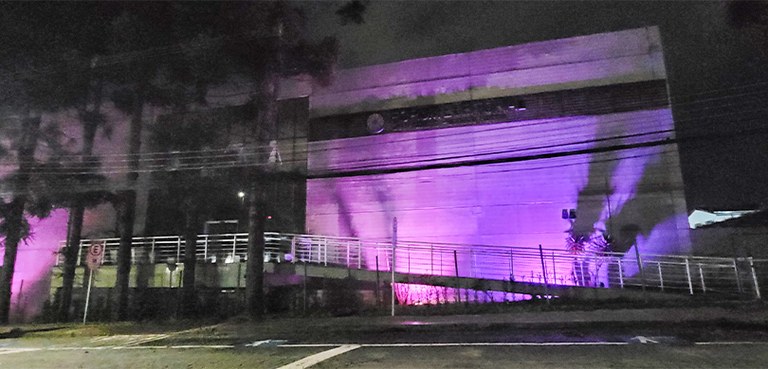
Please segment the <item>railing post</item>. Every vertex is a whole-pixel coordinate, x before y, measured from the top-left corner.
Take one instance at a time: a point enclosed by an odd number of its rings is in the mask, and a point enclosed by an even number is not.
[[[547,285],[548,283],[547,273],[543,252],[542,246],[540,243],[538,246],[541,265],[542,274],[544,279],[544,284]]]
[[[476,270],[476,261],[475,257],[474,250],[470,249],[470,257],[471,265],[469,277],[477,277]]]
[[[433,246],[434,245],[430,244],[430,275],[434,275],[434,263],[433,250]]]
[[[395,281],[396,261],[397,237],[398,226],[397,223],[397,218],[393,216],[392,231],[392,250],[391,273],[391,316],[395,316]]]
[[[155,254],[155,247],[156,239],[154,236],[152,239],[151,245],[150,256],[150,260],[153,265],[156,261]],[[105,248],[105,253],[106,251],[106,246]]]
[[[81,240],[78,246],[77,257],[76,265],[81,265],[82,254],[83,244],[85,240]],[[106,241],[105,244],[105,252],[107,251],[106,248]]]
[[[291,263],[296,263],[296,261],[298,257],[296,253],[296,237],[295,235],[291,237],[291,249],[292,259]]]
[[[456,281],[456,294],[457,302],[461,304],[461,298],[460,283],[458,266],[457,255],[457,251],[453,249],[453,255],[455,271]]]
[[[634,246],[636,256],[636,260],[641,278],[641,283],[643,294],[645,299],[647,299],[645,296],[646,285],[646,281],[643,267],[641,257],[639,251],[639,245],[636,243]]]
[[[689,292],[692,296],[694,294],[691,276],[690,269],[689,260],[686,256],[685,261],[685,263],[687,279],[689,287]]]
[[[553,278],[553,284],[557,284],[556,264],[555,261],[555,255],[554,251],[552,252],[551,253],[552,262]]]
[[[327,238],[324,238],[323,247],[323,260],[324,266],[327,266],[328,256],[328,242]]]
[[[347,240],[346,245],[346,266],[349,270],[350,266],[350,242],[351,241]]]
[[[704,278],[703,272],[703,268],[701,263],[698,264],[698,269],[699,271],[701,284],[703,293],[706,293],[705,279]]]
[[[375,257],[376,269],[376,284],[375,288],[376,306],[379,306],[380,302],[384,298],[380,299],[380,292],[379,290],[380,286],[379,264],[379,259],[378,250],[377,248],[377,253]]]
[[[237,242],[237,233],[233,234],[232,245],[232,260],[234,263],[235,259]]]
[[[311,258],[313,251],[315,240],[311,239],[310,238],[309,249],[309,253],[308,262],[312,262],[312,258]],[[320,243],[321,242],[317,241],[318,246],[317,251],[317,262],[319,265],[321,261],[320,250]]]
[[[618,260],[617,265],[618,263],[618,268],[619,280],[620,288],[624,289],[623,271],[622,262],[621,258],[616,259]]]
[[[514,272],[514,251],[510,250],[509,267],[510,265],[509,272],[510,277],[510,282],[514,282],[515,281]]]
[[[409,275],[411,272],[411,251],[408,251],[407,254],[408,265],[407,270]]]
[[[439,252],[440,260],[440,268],[439,273],[441,276],[444,275],[443,270],[443,252]]]
[[[358,240],[357,245],[358,246],[357,251],[358,265],[358,269],[362,269],[362,241]]]
[[[739,271],[736,258],[734,258],[733,261],[733,266],[736,279],[737,287],[737,289],[739,293],[743,293],[743,289]]]
[[[209,239],[208,235],[205,235],[204,250],[203,260],[204,262],[207,261],[208,247],[209,242],[208,238]]]
[[[548,305],[550,302],[550,297],[548,289],[548,282],[547,273],[543,251],[542,246],[543,245],[539,244],[539,251],[541,264],[542,268],[542,272],[544,279],[544,286],[545,294],[544,298],[545,298]]]
[[[664,284],[662,272],[661,263],[662,262],[658,261],[657,264],[658,273],[660,281],[660,285],[661,291],[664,291]]]
[[[177,246],[176,257],[176,261],[180,260],[181,246],[181,236],[178,236],[177,239]]]
[[[748,259],[751,271],[752,278],[754,283],[755,293],[757,299],[761,299],[761,294],[758,282],[756,271],[754,266],[753,257],[748,257]]]

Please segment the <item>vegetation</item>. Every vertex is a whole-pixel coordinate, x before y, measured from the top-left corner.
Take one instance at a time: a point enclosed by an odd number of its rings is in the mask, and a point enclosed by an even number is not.
[[[246,103],[254,113],[234,143],[248,147],[248,166],[233,174],[248,181],[250,252],[248,267],[248,309],[256,319],[264,312],[262,261],[263,243],[264,219],[268,206],[264,190],[277,176],[276,162],[269,159],[269,147],[277,141],[277,99],[280,78],[304,74],[328,84],[337,53],[337,44],[331,37],[312,43],[304,30],[305,17],[299,8],[284,2],[249,3],[3,3],[0,8],[0,111],[2,115],[0,160],[14,172],[5,174],[0,216],[5,253],[0,283],[0,324],[8,320],[16,255],[20,241],[31,234],[25,216],[45,216],[54,208],[69,208],[67,244],[63,251],[63,284],[58,307],[49,307],[62,320],[68,320],[85,209],[109,200],[117,210],[120,239],[113,319],[126,319],[129,315],[129,278],[136,211],[136,189],[143,164],[142,143],[149,117],[158,111],[177,113],[210,110],[206,97],[211,86],[228,84],[235,80],[252,86]],[[159,185],[178,194],[184,213],[183,232],[187,241],[187,254],[194,253],[195,239],[207,205],[213,184],[222,178],[200,169],[161,174]],[[100,173],[100,158],[94,149],[99,132],[109,138],[115,124],[124,124],[119,130],[127,133],[126,167],[122,181],[106,181]],[[197,123],[188,121],[153,131],[155,148],[161,151],[202,152],[209,149]],[[344,24],[362,24],[365,5],[353,0],[336,12]],[[186,257],[184,301],[194,301],[194,257]],[[80,127],[64,136],[59,131],[56,118],[64,115]],[[112,106],[124,114],[124,121],[104,112]],[[219,172],[225,177],[233,175],[232,170]],[[197,186],[178,187],[179,182]],[[203,157],[193,159],[204,166]]]

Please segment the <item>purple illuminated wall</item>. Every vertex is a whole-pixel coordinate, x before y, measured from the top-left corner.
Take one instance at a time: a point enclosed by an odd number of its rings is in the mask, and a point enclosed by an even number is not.
[[[404,240],[483,245],[497,245],[535,248],[540,244],[549,249],[564,250],[566,233],[572,226],[570,221],[561,219],[561,209],[576,209],[579,217],[573,226],[588,234],[610,229],[614,235],[633,229],[641,251],[647,253],[677,253],[687,251],[687,225],[675,147],[660,146],[597,154],[589,154],[513,163],[428,170],[414,172],[345,178],[316,179],[308,181],[307,226],[309,233],[379,239],[391,237],[391,220],[398,217],[399,238]],[[482,159],[506,154],[482,154],[550,144],[592,140],[598,137],[621,136],[673,126],[670,111],[663,109],[589,117],[580,117],[420,131],[313,143],[309,169],[355,167],[360,161],[375,162],[382,168],[406,166],[413,160],[430,160],[470,153],[472,158]],[[629,144],[670,136],[660,133],[654,135],[602,141],[601,145]],[[523,281],[530,270],[540,270],[539,265],[516,265],[514,269],[522,274],[516,278]],[[484,260],[489,270],[503,270],[508,260]],[[430,265],[410,265],[411,272],[429,274]],[[559,276],[570,274],[571,265],[558,265]],[[534,151],[540,153],[564,150],[563,145]],[[594,147],[594,142],[567,146],[573,149]],[[452,273],[451,260],[445,260],[445,275]],[[468,267],[469,260],[460,260],[460,270]],[[486,277],[504,279],[506,275],[489,275]]]
[[[43,219],[33,218],[29,219],[32,234],[26,241],[21,243],[18,251],[12,288],[12,301],[11,320],[19,322],[28,320],[38,315],[44,302],[49,298],[52,268],[55,263],[59,242],[66,237],[67,212],[63,210],[56,210],[47,218]],[[4,253],[4,247],[0,247],[0,254]]]
[[[488,165],[424,170],[402,173],[308,180],[307,189],[307,231],[316,234],[382,239],[391,237],[392,217],[398,217],[398,239],[432,242],[523,247],[564,250],[569,230],[592,237],[606,231],[621,241],[617,251],[633,253],[633,243],[644,253],[664,254],[688,252],[690,246],[682,181],[676,144]],[[664,79],[665,73],[657,28],[643,29],[525,45],[362,68],[340,73],[340,84],[319,92],[310,100],[316,117],[392,108],[493,97]],[[554,153],[661,140],[674,137],[674,124],[669,107],[639,107],[632,111],[399,132],[309,143],[309,173],[342,172],[357,169],[392,169],[431,164]],[[505,279],[507,260],[482,260],[489,273],[484,278]],[[452,275],[454,268],[448,260],[436,273],[431,265],[410,265],[410,273]],[[522,280],[542,267],[520,260],[514,266],[516,280]],[[557,275],[570,275],[574,266],[569,263],[556,264]],[[576,209],[576,220],[562,220],[561,209]],[[460,257],[459,270],[466,270],[472,261]],[[407,292],[398,291],[401,302],[412,301]],[[406,272],[405,266],[398,264],[398,271]],[[606,284],[605,271],[599,281]]]

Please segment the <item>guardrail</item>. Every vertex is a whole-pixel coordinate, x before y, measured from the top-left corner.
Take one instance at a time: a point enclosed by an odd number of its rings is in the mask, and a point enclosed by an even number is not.
[[[331,237],[316,235],[265,233],[265,249],[264,258],[266,262],[304,262],[360,269],[391,271],[394,263],[397,272],[423,275],[450,276],[589,287],[638,288],[698,294],[752,295],[756,298],[762,298],[761,286],[768,284],[768,259],[709,257],[641,254],[638,260],[633,253],[571,253],[560,248],[530,247],[513,247],[398,241],[393,257],[393,247],[390,240],[365,240],[348,237]],[[247,233],[198,235],[195,259],[213,263],[232,263],[247,259]],[[132,263],[180,263],[184,261],[184,239],[178,236],[133,237]],[[116,260],[119,238],[83,239],[80,244],[78,265],[83,265],[87,248],[94,243],[103,244],[105,251],[104,264],[114,264]],[[64,256],[59,255],[59,264]]]

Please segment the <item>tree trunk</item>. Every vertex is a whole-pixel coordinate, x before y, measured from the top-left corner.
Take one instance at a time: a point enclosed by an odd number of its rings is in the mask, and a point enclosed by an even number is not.
[[[14,197],[10,204],[9,211],[5,219],[7,230],[5,241],[5,251],[2,271],[0,275],[0,325],[9,323],[12,292],[12,285],[18,246],[24,236],[24,210],[27,200],[27,191],[30,179],[29,171],[33,169],[34,154],[37,147],[40,124],[40,117],[26,119],[23,124],[18,153],[19,169],[14,188]]]
[[[116,316],[118,320],[128,320],[129,300],[129,280],[131,265],[131,251],[135,217],[136,197],[136,187],[139,165],[139,155],[141,147],[141,137],[144,102],[142,94],[137,93],[135,97],[133,111],[131,115],[129,138],[130,171],[126,174],[126,184],[127,190],[121,192],[119,199],[120,203],[118,211],[118,224],[120,235],[120,242],[118,252],[116,282],[115,287],[117,295],[117,312]],[[142,91],[142,87],[137,87],[138,91]]]
[[[198,227],[198,212],[194,204],[188,206],[185,212],[185,222],[184,237],[185,241],[184,258],[184,271],[183,278],[182,301],[181,303],[183,316],[189,317],[194,316],[197,312],[197,301],[195,281],[196,261],[196,250]]]
[[[249,219],[248,258],[246,268],[246,308],[250,317],[255,320],[259,320],[263,318],[265,304],[264,297],[264,255],[265,205],[267,184],[274,174],[272,172],[275,168],[268,163],[269,151],[257,155],[256,164],[257,168],[262,165],[266,165],[266,171],[253,169],[250,173],[250,186]],[[259,84],[260,94],[265,103],[263,116],[259,126],[255,126],[257,139],[262,140],[262,147],[269,147],[270,140],[277,140],[277,100],[279,85],[278,64],[268,70]]]
[[[73,287],[76,271],[82,227],[84,215],[84,206],[78,204],[70,209],[68,218],[69,232],[67,236],[67,245],[63,251],[64,259],[62,278],[62,284],[59,302],[59,320],[64,322],[70,320],[69,311],[71,304]]]
[[[118,224],[120,236],[120,240],[117,258],[117,271],[115,288],[117,296],[117,307],[116,316],[117,320],[127,320],[129,316],[129,280],[131,265],[133,229],[135,214],[135,204],[136,196],[135,191],[131,190],[121,192],[119,196],[118,215]]]
[[[265,221],[263,212],[264,206],[263,186],[259,186],[256,178],[252,178],[248,215],[249,224],[247,262],[246,267],[246,309],[249,316],[255,320],[262,320],[264,312],[264,277],[263,273],[264,261],[264,235]]]
[[[69,311],[71,304],[74,281],[77,265],[78,251],[79,253],[85,207],[81,199],[76,198],[75,203],[69,208],[67,243],[63,251],[64,259],[61,293],[59,303],[59,321],[69,321]],[[84,106],[81,111],[87,112],[79,115],[83,121],[83,146],[81,152],[81,163],[85,165],[92,163],[93,147],[98,126],[97,116],[100,112],[101,102],[101,82],[99,81],[94,92],[94,101],[93,114],[89,114]]]

